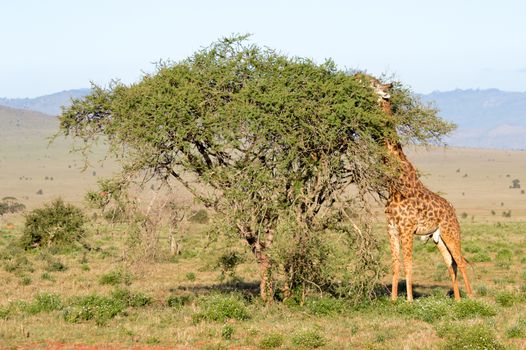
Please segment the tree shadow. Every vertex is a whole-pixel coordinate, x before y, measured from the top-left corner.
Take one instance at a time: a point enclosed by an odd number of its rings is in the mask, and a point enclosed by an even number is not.
[[[257,297],[260,289],[259,282],[230,281],[216,284],[201,284],[181,285],[174,287],[169,288],[169,291],[173,293],[182,292],[187,292],[192,293],[198,295],[204,295],[214,293],[230,293],[234,292],[239,293],[246,297],[251,298],[251,299]]]
[[[454,295],[453,290],[442,285],[435,284],[427,285],[413,284],[413,298],[416,299],[428,297],[435,295],[443,295],[449,297],[453,297]],[[387,284],[379,286],[375,291],[377,296],[382,297],[391,297],[392,284]],[[407,293],[407,285],[405,280],[403,280],[398,282],[398,297],[406,297]]]

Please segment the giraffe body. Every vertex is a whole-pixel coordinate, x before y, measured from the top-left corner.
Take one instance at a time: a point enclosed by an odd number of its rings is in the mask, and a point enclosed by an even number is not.
[[[397,145],[395,154],[401,163],[401,173],[399,186],[391,186],[389,190],[389,196],[385,210],[387,220],[392,258],[393,271],[392,300],[397,299],[398,283],[400,268],[399,254],[401,245],[405,268],[407,291],[407,298],[410,302],[413,298],[412,287],[412,248],[414,235],[432,238],[442,255],[452,278],[454,297],[460,299],[457,276],[457,267],[464,278],[468,295],[472,294],[466,271],[466,262],[461,253],[460,236],[460,226],[454,208],[448,201],[426,188],[416,176],[416,172],[403,153],[401,147]]]
[[[400,271],[400,247],[402,248],[407,290],[407,301],[413,301],[412,284],[412,248],[414,235],[432,238],[443,257],[451,277],[455,299],[460,300],[460,294],[458,284],[457,268],[460,271],[464,280],[468,296],[472,296],[472,291],[466,271],[467,263],[461,252],[460,226],[453,206],[445,199],[430,190],[419,180],[416,170],[405,155],[400,144],[386,139],[384,142],[389,154],[398,161],[400,173],[397,183],[389,185],[389,195],[385,210],[388,226],[388,232],[392,257],[392,268],[393,272],[392,287],[392,299],[396,301],[398,294],[398,283]],[[356,77],[361,81],[368,81],[379,97],[379,102],[383,111],[389,118],[393,117],[388,90],[393,86],[389,84],[382,84],[375,78],[359,73]]]

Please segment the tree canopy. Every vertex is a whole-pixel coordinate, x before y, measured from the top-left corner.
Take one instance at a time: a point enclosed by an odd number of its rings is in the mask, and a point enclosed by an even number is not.
[[[340,69],[330,60],[320,64],[305,58],[287,56],[249,43],[245,36],[222,39],[181,61],[160,63],[155,73],[144,76],[141,81],[128,85],[115,81],[106,88],[93,85],[91,94],[75,101],[60,117],[63,134],[82,138],[88,145],[103,135],[111,147],[111,151],[122,159],[125,178],[129,179],[136,173],[164,179],[175,178],[205,204],[214,207],[230,224],[230,228],[246,239],[262,268],[262,297],[272,294],[271,275],[278,268],[286,272],[291,289],[302,277],[289,275],[300,269],[290,261],[282,261],[281,267],[277,268],[268,253],[276,236],[289,231],[299,247],[308,247],[312,237],[319,237],[325,230],[343,226],[342,214],[349,208],[357,208],[367,193],[381,191],[391,171],[382,160],[386,155],[382,141],[386,138],[421,143],[437,141],[453,127],[436,116],[435,110],[424,105],[400,83],[395,82],[391,92],[394,117],[388,119],[378,104],[378,97],[370,86],[346,71]],[[359,224],[353,222],[349,231],[359,230]],[[352,195],[348,195],[351,187],[355,189]]]

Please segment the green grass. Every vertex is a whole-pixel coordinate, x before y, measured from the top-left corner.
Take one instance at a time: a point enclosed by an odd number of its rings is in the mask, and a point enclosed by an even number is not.
[[[453,349],[468,345],[462,338],[463,333],[471,342],[471,348],[478,349],[484,344],[497,348],[517,348],[523,339],[526,327],[518,316],[526,313],[526,286],[519,271],[522,267],[516,253],[518,249],[526,250],[526,243],[522,237],[526,225],[507,224],[503,229],[509,241],[489,249],[497,239],[490,225],[469,224],[463,231],[464,236],[473,242],[471,254],[486,254],[494,258],[481,264],[469,258],[473,266],[468,271],[475,289],[475,298],[456,301],[446,295],[450,287],[449,277],[441,257],[434,246],[428,250],[426,244],[414,254],[415,278],[415,292],[423,294],[408,304],[402,296],[395,304],[385,295],[370,303],[352,307],[343,299],[311,293],[284,303],[277,301],[266,307],[257,295],[257,291],[222,283],[217,261],[222,252],[220,240],[210,243],[201,231],[195,231],[182,240],[190,253],[178,255],[175,262],[161,250],[157,261],[119,261],[126,240],[108,228],[90,238],[99,249],[90,251],[75,250],[45,253],[14,251],[6,256],[0,256],[2,263],[19,261],[12,273],[1,269],[0,277],[5,279],[6,300],[0,306],[0,317],[7,346],[29,343],[20,329],[30,329],[31,341],[42,342],[51,339],[62,339],[68,344],[72,338],[79,343],[102,344],[121,344],[125,346],[156,345],[169,347],[186,346],[214,349],[230,348],[293,349],[337,349],[342,348],[377,349],[388,348]],[[244,255],[244,260],[236,266],[236,274],[250,285],[257,283],[258,270],[249,252],[240,244],[232,248]],[[63,271],[46,271],[50,261],[59,261],[69,268]],[[29,276],[33,281],[27,286],[19,284],[22,276]],[[10,240],[18,239],[15,234],[6,238],[3,250],[8,250]],[[501,262],[510,264],[510,269],[502,269]],[[383,258],[388,266],[389,256],[387,252]],[[384,280],[389,284],[390,277],[388,273]],[[443,281],[436,280],[435,276],[443,276]],[[421,331],[423,336],[413,337]],[[90,270],[83,269],[89,263]]]

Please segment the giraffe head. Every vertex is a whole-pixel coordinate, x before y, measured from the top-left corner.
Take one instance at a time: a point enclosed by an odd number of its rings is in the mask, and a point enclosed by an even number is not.
[[[378,96],[378,102],[388,101],[391,97],[389,92],[393,85],[392,83],[384,84],[374,77],[370,75],[362,73],[356,73],[355,78],[361,83],[366,83],[370,85]]]

